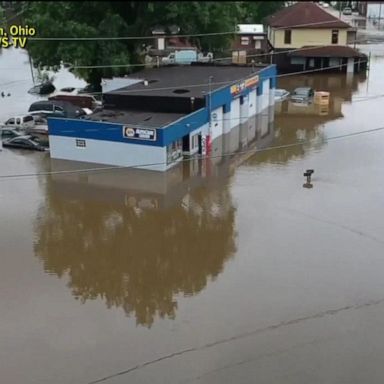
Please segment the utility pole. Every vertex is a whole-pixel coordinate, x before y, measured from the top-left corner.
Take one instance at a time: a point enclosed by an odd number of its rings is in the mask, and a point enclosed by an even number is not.
[[[209,79],[209,128],[211,128],[211,101],[212,83],[213,76],[210,76]]]
[[[31,73],[33,84],[34,86],[35,84],[35,80],[34,75],[32,62],[30,54],[27,48],[26,50],[28,55],[30,67]],[[24,23],[24,19],[23,15],[21,15],[20,20],[22,25],[26,23]]]
[[[29,59],[29,61],[31,73],[33,83],[35,86],[35,80],[34,75],[32,62],[31,57],[28,51],[27,49],[27,51]]]

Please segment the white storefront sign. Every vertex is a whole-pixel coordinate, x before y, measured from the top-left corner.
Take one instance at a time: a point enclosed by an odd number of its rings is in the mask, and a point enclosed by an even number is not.
[[[127,138],[134,139],[148,140],[155,141],[156,139],[156,129],[138,128],[134,128],[127,126],[123,126],[123,136]]]

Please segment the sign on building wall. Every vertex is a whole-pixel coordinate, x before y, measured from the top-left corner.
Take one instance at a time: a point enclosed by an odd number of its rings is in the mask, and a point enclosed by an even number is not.
[[[245,86],[246,88],[250,88],[256,86],[258,84],[259,80],[259,76],[257,75],[251,78],[246,80],[245,82]]]
[[[155,141],[156,139],[156,129],[138,128],[134,128],[127,126],[123,126],[123,136],[127,138],[134,139],[148,140]]]
[[[259,77],[260,76],[256,75],[251,78],[246,80],[245,81],[231,86],[230,91],[232,96],[235,96],[241,93],[244,89],[249,88],[251,88],[257,85],[259,81]]]

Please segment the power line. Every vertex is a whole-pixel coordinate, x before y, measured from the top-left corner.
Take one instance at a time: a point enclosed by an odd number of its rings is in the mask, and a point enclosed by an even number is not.
[[[342,64],[331,66],[321,68],[306,70],[295,72],[285,74],[277,75],[276,76],[277,78],[290,76],[299,74],[316,72],[325,70],[329,69],[333,69],[348,65],[348,63],[344,63],[346,64]],[[367,60],[363,61],[360,61],[360,63],[364,63],[369,61]]]
[[[19,180],[24,178],[55,175],[58,174],[69,174],[102,171],[120,169],[134,169],[169,164],[166,162],[156,162],[154,163],[139,164],[131,166],[116,166],[98,167],[92,168],[71,170],[53,171],[36,173],[22,174],[0,175],[0,180],[11,179]],[[305,140],[299,141],[289,144],[275,146],[271,146],[264,148],[254,148],[242,151],[237,151],[211,156],[200,156],[193,158],[182,159],[180,162],[189,162],[197,159],[199,160],[219,158],[248,153],[252,152],[257,153],[270,150],[283,149],[305,144],[309,144],[315,140]],[[360,135],[372,133],[384,130],[384,126],[372,129],[325,138],[323,142],[327,142]]]
[[[40,41],[88,41],[111,40],[137,40],[156,39],[156,34],[151,36],[135,36],[113,37],[104,37],[106,36],[100,37],[31,37],[27,40]],[[232,31],[228,31],[226,32],[215,32],[209,33],[191,34],[169,35],[161,35],[161,38],[167,39],[168,38],[179,38],[194,37],[198,37],[235,34],[238,32]]]
[[[85,69],[108,68],[113,68],[136,67],[145,67],[149,65],[157,66],[155,62],[151,63],[144,63],[128,64],[94,65],[88,65],[84,66],[82,65],[76,66],[78,65],[73,65],[68,68],[73,69]],[[274,51],[272,52],[247,55],[247,58],[252,58],[268,56],[272,56],[301,51],[312,50],[324,47],[325,46],[309,46],[311,47],[306,47],[290,49],[287,49],[283,51]],[[227,57],[212,59],[211,62],[216,62],[228,60],[232,59],[232,56],[227,56]],[[365,41],[354,40],[347,45],[358,44]]]
[[[97,37],[30,37],[29,40],[38,41],[87,41],[110,40],[138,40],[155,39],[157,38],[156,34],[151,36],[129,36],[109,37],[105,36]],[[170,38],[202,37],[206,36],[227,35],[236,35],[240,33],[237,31],[228,31],[224,32],[217,32],[194,34],[165,35],[160,35],[160,37],[165,39]],[[273,29],[275,30],[288,29],[293,28],[297,28],[302,27],[336,23],[339,20],[334,20],[330,21],[318,22],[298,24],[287,27],[279,27]]]
[[[324,71],[330,69],[340,68],[348,65],[348,63],[340,64],[321,68],[305,70],[296,72],[277,75],[275,76],[278,78],[295,75],[320,71]],[[122,91],[118,93],[129,93],[146,92],[159,91],[170,90],[175,89],[175,86],[171,87],[165,87],[151,88],[148,84],[148,88]],[[243,81],[248,77],[243,77],[245,78],[241,78],[229,81],[221,82],[212,82],[211,85],[225,85],[234,84]],[[208,87],[208,83],[201,83],[197,84],[179,85],[176,87],[180,88],[184,88],[203,87],[203,86]],[[359,62],[362,63],[368,62],[368,60],[363,60]],[[255,72],[253,73],[256,75],[259,73]],[[253,67],[249,66],[250,70]],[[92,93],[95,94],[101,94],[99,93]],[[252,73],[248,74],[252,76]]]
[[[337,23],[340,21],[345,24],[346,24],[350,27],[353,28],[351,25],[345,22],[340,19],[336,18],[336,20],[324,21],[309,23],[298,24],[284,27],[270,27],[274,30],[282,30],[287,29],[298,28],[307,26],[311,26],[327,24]]]

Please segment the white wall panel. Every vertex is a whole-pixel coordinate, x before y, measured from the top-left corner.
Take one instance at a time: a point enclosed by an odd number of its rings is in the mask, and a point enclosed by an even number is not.
[[[166,147],[161,147],[151,146],[118,142],[106,141],[90,139],[81,139],[86,141],[86,147],[82,148],[76,146],[76,138],[50,135],[50,154],[52,158],[85,162],[123,166],[133,166],[146,164],[161,163],[161,164],[148,167],[143,167],[143,169],[150,169],[159,171],[163,171],[167,168],[166,161]]]
[[[257,107],[256,102],[257,104],[256,96],[257,98],[256,90],[255,90],[249,93],[249,116],[253,116],[255,115],[257,111]]]
[[[231,102],[231,113],[230,111],[231,117],[230,119],[231,129],[235,127],[240,124],[240,98],[237,98]]]
[[[211,116],[211,139],[212,141],[223,134],[223,106],[212,111]]]

